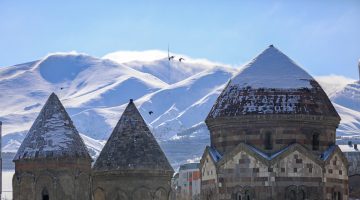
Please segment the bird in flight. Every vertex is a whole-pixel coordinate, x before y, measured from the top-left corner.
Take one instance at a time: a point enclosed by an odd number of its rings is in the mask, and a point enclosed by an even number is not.
[[[149,111],[149,115],[152,115],[153,113],[153,111]]]
[[[174,56],[170,56],[168,57],[169,61],[175,58]]]
[[[179,57],[179,62],[182,62],[182,60],[186,60],[185,59],[181,57],[180,59]]]

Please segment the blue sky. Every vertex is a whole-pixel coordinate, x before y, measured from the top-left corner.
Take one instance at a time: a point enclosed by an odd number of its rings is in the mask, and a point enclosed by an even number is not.
[[[166,50],[169,42],[172,51],[194,57],[199,57],[234,65],[239,65],[249,60],[269,45],[273,44],[300,64],[313,75],[321,75],[336,74],[358,79],[357,63],[360,58],[360,1],[355,0],[337,1],[232,1],[189,1],[185,0],[181,1],[114,1],[79,0],[73,1],[38,1],[0,0],[0,66],[6,66],[38,59],[51,52],[68,51],[77,51],[100,57],[108,53],[120,50],[142,50],[155,49]]]

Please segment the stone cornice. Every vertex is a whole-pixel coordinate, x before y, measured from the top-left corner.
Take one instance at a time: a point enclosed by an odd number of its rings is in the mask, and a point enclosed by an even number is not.
[[[220,117],[212,119],[211,118],[206,120],[206,123],[209,128],[217,127],[219,126],[237,124],[235,125],[243,124],[245,125],[251,123],[252,125],[261,124],[267,124],[273,122],[281,122],[285,123],[294,122],[300,122],[303,124],[310,124],[319,125],[319,123],[323,125],[330,126],[337,128],[341,120],[336,117],[325,116],[317,115],[304,115],[298,114],[300,115],[288,114],[265,114],[263,115],[248,115],[233,117]]]
[[[157,177],[162,176],[164,177],[173,176],[173,172],[172,171],[156,170],[140,170],[136,169],[138,170],[115,170],[101,171],[97,171],[93,170],[92,173],[94,177],[101,177],[105,175],[112,176],[131,177],[139,177],[139,175],[149,177]]]

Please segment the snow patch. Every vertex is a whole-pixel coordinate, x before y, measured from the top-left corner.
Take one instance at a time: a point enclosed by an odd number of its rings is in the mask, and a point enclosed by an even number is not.
[[[293,88],[291,89],[302,88],[312,88],[309,81],[314,79],[305,71],[292,60],[280,51],[274,47],[270,46],[255,58],[249,63],[245,65],[239,73],[231,80],[230,85],[236,85],[240,87],[250,87],[254,89],[263,88],[277,88],[286,89]]]

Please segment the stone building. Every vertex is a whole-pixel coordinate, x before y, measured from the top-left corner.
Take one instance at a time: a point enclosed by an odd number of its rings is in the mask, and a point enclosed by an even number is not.
[[[360,199],[360,187],[359,189],[360,181],[360,145],[355,143],[353,145],[352,141],[348,141],[348,145],[339,145],[340,148],[342,152],[343,152],[347,159],[349,164],[348,172],[349,180],[349,198],[352,199]]]
[[[55,93],[51,94],[21,145],[14,159],[15,165],[15,173],[13,177],[13,200],[20,200],[89,200],[91,196],[90,192],[91,182],[91,158],[83,141],[73,124],[73,123]]]
[[[287,56],[271,45],[243,68],[240,72],[231,79],[216,101],[206,119],[206,123],[210,131],[210,137],[211,145],[206,148],[201,160],[200,168],[202,173],[201,198],[207,200],[212,199],[216,200],[285,199],[293,200],[306,199],[340,199],[344,200],[348,199],[348,162],[341,150],[335,144],[336,130],[341,119],[326,94],[317,82],[306,72]]]
[[[52,93],[22,143],[14,159],[15,165],[15,173],[13,177],[13,200],[20,200],[106,200],[167,200],[172,197],[171,179],[174,172],[166,157],[132,101],[128,105],[92,169],[91,166],[92,160],[84,143],[63,106],[57,96]]]
[[[93,188],[94,200],[165,200],[169,199],[172,194],[171,189],[171,179],[174,172],[165,155],[158,144],[132,100],[130,100],[120,119],[94,165],[93,170]]]

